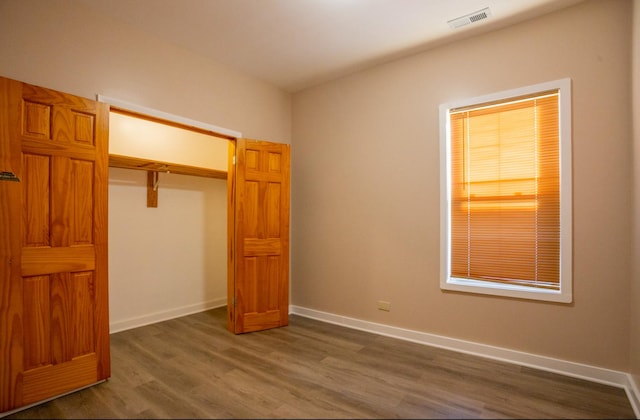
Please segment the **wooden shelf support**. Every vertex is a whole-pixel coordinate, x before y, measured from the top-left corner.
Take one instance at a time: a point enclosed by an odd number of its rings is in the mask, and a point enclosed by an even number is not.
[[[147,171],[147,207],[157,208],[158,204],[158,182],[159,172],[163,172],[204,177],[220,179],[227,179],[227,171],[178,164],[147,159],[110,154],[109,157],[109,166],[119,168],[141,170]]]
[[[147,208],[158,208],[158,192],[157,187],[158,183],[159,173],[155,171],[147,171]]]
[[[227,171],[178,164],[147,159],[130,157],[126,156],[109,154],[109,166],[121,168],[161,172],[170,172],[170,173],[214,178],[223,179],[227,179]]]

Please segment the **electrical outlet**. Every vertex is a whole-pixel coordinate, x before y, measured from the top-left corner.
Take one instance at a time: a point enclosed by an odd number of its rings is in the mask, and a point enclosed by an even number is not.
[[[377,302],[378,306],[378,309],[381,310],[386,311],[390,311],[390,309],[391,303],[386,301],[379,301]]]

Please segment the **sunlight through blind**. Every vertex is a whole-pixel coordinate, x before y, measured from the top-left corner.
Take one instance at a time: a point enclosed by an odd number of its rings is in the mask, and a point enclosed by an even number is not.
[[[558,91],[503,102],[452,110],[450,116],[451,140],[451,273],[453,277],[559,289],[560,251],[560,187]]]

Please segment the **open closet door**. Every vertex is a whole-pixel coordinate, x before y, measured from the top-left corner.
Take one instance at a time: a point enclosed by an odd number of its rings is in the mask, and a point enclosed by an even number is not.
[[[243,139],[239,139],[234,143],[230,141],[230,160],[228,181],[229,211],[228,221],[229,225],[228,310],[228,329],[236,334],[262,330],[288,325],[289,289],[288,275],[289,267],[290,145]]]
[[[0,413],[50,398],[100,381],[110,376],[107,252],[108,136],[108,106],[94,101],[0,77],[0,171],[13,173],[15,177],[5,173],[0,182]]]

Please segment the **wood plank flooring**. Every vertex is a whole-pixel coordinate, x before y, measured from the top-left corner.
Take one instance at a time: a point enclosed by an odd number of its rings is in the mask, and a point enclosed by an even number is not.
[[[635,418],[625,390],[560,375],[367,333],[292,315],[289,326],[245,335],[233,335],[226,330],[226,307],[216,309],[111,335],[112,377],[108,381],[7,416],[12,419],[45,418],[388,418]]]

